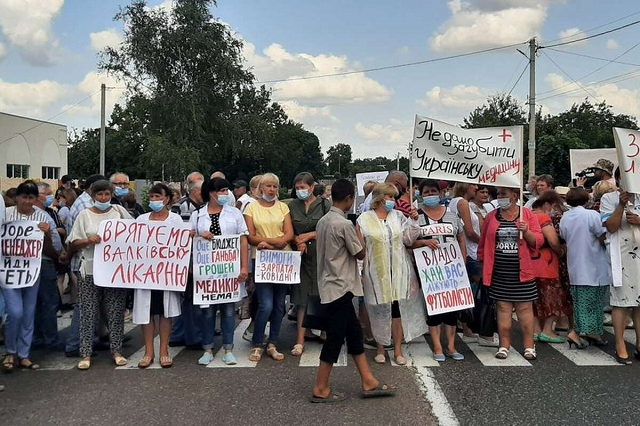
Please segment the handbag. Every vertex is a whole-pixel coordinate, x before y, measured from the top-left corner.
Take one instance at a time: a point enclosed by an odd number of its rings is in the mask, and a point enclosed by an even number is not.
[[[320,295],[309,295],[305,310],[305,314],[303,322],[303,327],[307,329],[313,329],[325,331],[327,330],[327,312],[326,305],[322,305],[320,299]]]
[[[494,301],[489,297],[489,288],[480,283],[474,293],[475,304],[473,316],[474,316],[474,320],[470,325],[473,332],[478,334],[481,336],[492,336],[497,330],[496,309]]]

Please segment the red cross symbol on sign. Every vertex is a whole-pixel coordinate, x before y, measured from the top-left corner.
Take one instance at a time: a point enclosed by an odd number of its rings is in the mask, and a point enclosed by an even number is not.
[[[506,138],[512,137],[512,135],[507,133],[505,128],[500,136],[499,134],[499,137],[503,138],[503,143],[506,143]]]

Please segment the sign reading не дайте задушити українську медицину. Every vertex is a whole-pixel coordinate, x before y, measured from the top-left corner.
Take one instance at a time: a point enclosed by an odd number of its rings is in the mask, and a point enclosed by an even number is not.
[[[430,178],[487,185],[519,188],[521,185],[523,126],[518,126],[470,129],[465,129],[422,116],[416,116],[413,140],[411,164],[411,176],[421,178]]]

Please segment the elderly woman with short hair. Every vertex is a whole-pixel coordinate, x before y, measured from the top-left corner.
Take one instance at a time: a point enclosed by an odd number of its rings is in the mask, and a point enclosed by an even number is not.
[[[107,318],[110,334],[110,349],[115,363],[119,366],[127,365],[127,360],[122,355],[122,348],[124,329],[124,317],[127,289],[115,288],[104,288],[95,286],[93,264],[95,247],[101,240],[98,231],[102,221],[113,219],[132,219],[131,215],[122,206],[110,204],[114,193],[114,187],[108,180],[98,180],[91,185],[90,190],[93,206],[82,211],[74,222],[68,241],[73,249],[78,252],[81,259],[79,290],[80,316],[80,354],[83,358],[78,364],[78,370],[88,370],[91,365],[92,347],[95,323],[99,312],[101,299],[107,313]]]
[[[407,342],[426,333],[428,329],[425,319],[426,314],[423,299],[408,250],[415,242],[419,235],[418,214],[416,208],[411,208],[407,219],[402,212],[395,209],[398,190],[394,184],[384,183],[376,187],[372,194],[371,209],[360,216],[357,222],[357,233],[367,251],[362,272],[365,300],[377,346],[377,354],[374,360],[378,363],[385,363],[384,346],[393,341],[395,362],[400,365],[407,364],[402,352],[403,333]]]

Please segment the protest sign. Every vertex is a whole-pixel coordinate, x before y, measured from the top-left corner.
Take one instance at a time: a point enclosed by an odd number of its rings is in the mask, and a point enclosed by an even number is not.
[[[412,148],[411,177],[438,179],[488,185],[521,188],[523,126],[518,126],[471,129],[464,129],[422,116],[416,116]]]
[[[256,258],[255,283],[262,283],[291,284],[300,284],[300,273],[301,257],[300,252],[294,251],[258,250],[256,253]]]
[[[640,132],[636,130],[613,128],[618,160],[620,167],[622,186],[628,193],[640,194]]]
[[[42,252],[44,244],[44,234],[38,227],[38,222],[32,221],[11,221],[3,223],[0,229],[0,287],[7,289],[16,289],[30,287],[36,283],[40,274]]]
[[[356,174],[356,179],[358,194],[360,196],[365,196],[364,189],[364,185],[370,181],[374,181],[379,183],[383,183],[387,177],[389,173],[388,171],[383,171],[379,172],[374,172],[360,173]]]
[[[203,238],[195,238],[193,242],[193,267],[194,285],[193,304],[198,305],[204,305],[235,302],[241,300],[241,284],[237,278],[240,273],[240,235],[216,236],[210,241]]]
[[[571,177],[574,178],[576,174],[586,169],[590,168],[600,159],[606,159],[614,163],[614,167],[618,165],[618,158],[615,148],[604,148],[600,149],[573,149],[569,150],[570,160]]]
[[[101,287],[174,291],[184,291],[187,283],[191,250],[191,242],[190,229],[187,224],[174,224],[158,221],[141,222],[128,220],[107,220],[100,223],[98,234],[103,240],[95,246],[93,269],[93,276],[95,284]]]
[[[436,250],[426,247],[414,250],[414,255],[429,316],[466,309],[474,307],[474,300],[465,265],[465,260],[462,255],[458,242],[440,243]]]

